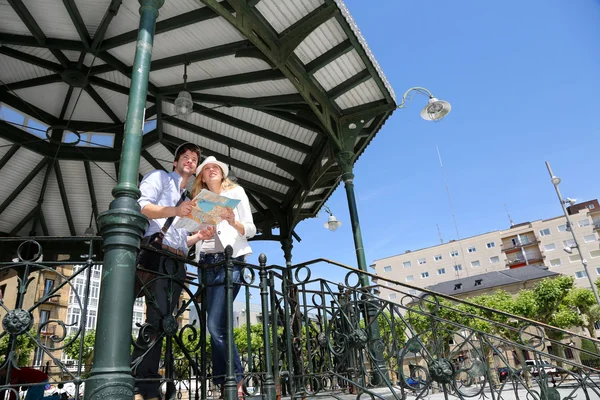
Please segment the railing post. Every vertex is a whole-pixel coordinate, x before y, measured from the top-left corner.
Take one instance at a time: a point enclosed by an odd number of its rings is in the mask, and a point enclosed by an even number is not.
[[[259,256],[260,269],[259,276],[260,278],[261,300],[263,319],[263,334],[265,357],[265,365],[266,369],[265,382],[263,386],[263,390],[266,395],[266,400],[275,400],[276,395],[273,371],[273,359],[271,349],[271,345],[268,318],[269,314],[268,283],[266,267],[267,258],[264,253]],[[276,326],[277,326],[276,320],[271,322]],[[276,340],[275,336],[272,340]]]
[[[159,8],[164,4],[164,0],[140,0],[140,20],[134,64],[132,70],[131,82],[120,167],[119,181],[112,193],[115,198],[111,203],[109,209],[98,217],[98,224],[103,237],[104,263],[102,276],[96,337],[94,362],[90,377],[86,382],[85,400],[111,399],[116,400],[131,400],[134,395],[134,379],[131,374],[130,363],[130,352],[134,295],[135,261],[141,238],[148,225],[148,219],[141,214],[137,200],[140,195],[137,185],[145,108],[154,31]]]
[[[361,231],[357,207],[353,181],[354,177],[352,163],[353,152],[343,151],[338,153],[336,157],[343,172],[342,177],[345,186],[355,246],[358,268],[362,271],[367,272],[367,265]],[[387,380],[387,369],[382,350],[381,350],[372,345],[380,339],[380,332],[378,323],[375,316],[374,306],[371,305],[369,299],[365,293],[365,301],[369,302],[365,318],[365,324],[369,326],[368,330],[370,347],[369,349],[377,365],[373,366],[374,370],[373,377],[375,385],[381,384]],[[366,288],[370,286],[368,275],[364,274],[360,274],[360,282],[362,287]]]
[[[233,300],[234,296],[233,277],[233,261],[232,259],[233,249],[229,244],[225,249],[225,287],[226,327],[226,373],[224,387],[224,395],[225,399],[230,400],[237,398],[237,378],[235,374],[234,361],[234,346],[233,323]]]

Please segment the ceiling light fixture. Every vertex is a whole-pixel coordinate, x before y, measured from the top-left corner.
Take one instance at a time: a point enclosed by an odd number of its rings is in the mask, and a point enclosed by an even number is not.
[[[332,213],[330,209],[325,205],[323,206],[326,212],[329,213],[328,221],[323,226],[331,231],[336,231],[342,224],[342,222],[338,220],[337,219]]]
[[[451,104],[448,102],[434,97],[430,91],[422,87],[414,87],[407,90],[404,94],[401,102],[398,106],[398,108],[404,108],[407,100],[411,100],[413,92],[429,97],[428,103],[422,110],[420,114],[423,119],[429,121],[439,121],[445,117],[451,110]]]
[[[185,62],[184,65],[184,73],[183,77],[184,83],[183,90],[179,92],[178,96],[175,101],[175,106],[177,115],[184,118],[188,116],[192,112],[193,108],[193,103],[191,95],[186,89],[187,79],[187,67],[189,63]]]

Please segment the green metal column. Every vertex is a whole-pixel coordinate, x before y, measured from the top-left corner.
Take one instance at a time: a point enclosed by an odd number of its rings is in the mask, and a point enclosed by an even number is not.
[[[97,325],[94,361],[90,376],[86,383],[85,400],[112,399],[110,400],[131,400],[134,395],[134,379],[131,374],[130,363],[130,354],[132,327],[132,313],[134,298],[135,261],[140,244],[140,240],[148,225],[148,219],[141,213],[137,200],[140,194],[137,184],[139,169],[143,124],[154,31],[159,8],[164,4],[164,0],[140,0],[140,20],[134,64],[132,70],[132,75],[120,169],[119,181],[112,193],[115,198],[111,203],[108,211],[99,215],[98,222],[103,239],[104,261],[99,302],[99,312]]]
[[[358,268],[362,271],[367,272],[367,265],[357,207],[353,180],[354,178],[352,162],[353,152],[338,152],[337,158],[343,173],[341,178],[344,182],[348,203],[355,246]],[[375,373],[373,375],[374,384],[379,385],[388,380],[387,371],[382,349],[376,345],[381,339],[379,326],[375,315],[376,311],[375,306],[369,306],[365,317],[371,322],[368,331],[370,343],[370,351],[376,361],[377,366],[372,366],[379,371],[379,374]],[[360,283],[363,288],[370,286],[369,277],[364,274],[360,274]],[[367,302],[373,300],[368,296],[364,296]]]

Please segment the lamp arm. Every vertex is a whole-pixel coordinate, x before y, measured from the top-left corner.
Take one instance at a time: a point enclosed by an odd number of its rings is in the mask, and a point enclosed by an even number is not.
[[[399,108],[403,108],[405,105],[406,100],[410,100],[410,98],[408,97],[410,93],[414,91],[423,95],[425,95],[429,97],[429,98],[433,98],[434,97],[431,92],[427,89],[422,87],[413,87],[409,89],[404,93],[401,103],[396,107]]]

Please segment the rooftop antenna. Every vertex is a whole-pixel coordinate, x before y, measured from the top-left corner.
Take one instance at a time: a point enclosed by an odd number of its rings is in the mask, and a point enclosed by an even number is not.
[[[513,227],[515,225],[511,217],[506,204],[505,202],[504,205],[510,224],[510,226]]]
[[[468,270],[464,256],[464,253],[460,236],[457,223],[449,188],[446,177],[440,152],[438,147],[436,144],[436,148],[444,182],[445,187],[451,211],[456,233],[457,241],[459,245],[460,249],[460,253],[463,260],[464,268],[463,270],[465,271],[467,276],[469,276]],[[456,270],[456,276],[460,278],[460,272]],[[457,264],[454,256],[453,257],[455,267]]]
[[[442,235],[438,224],[436,224],[437,229],[439,238],[440,239],[440,243],[443,244],[444,242],[443,237],[442,239]]]

